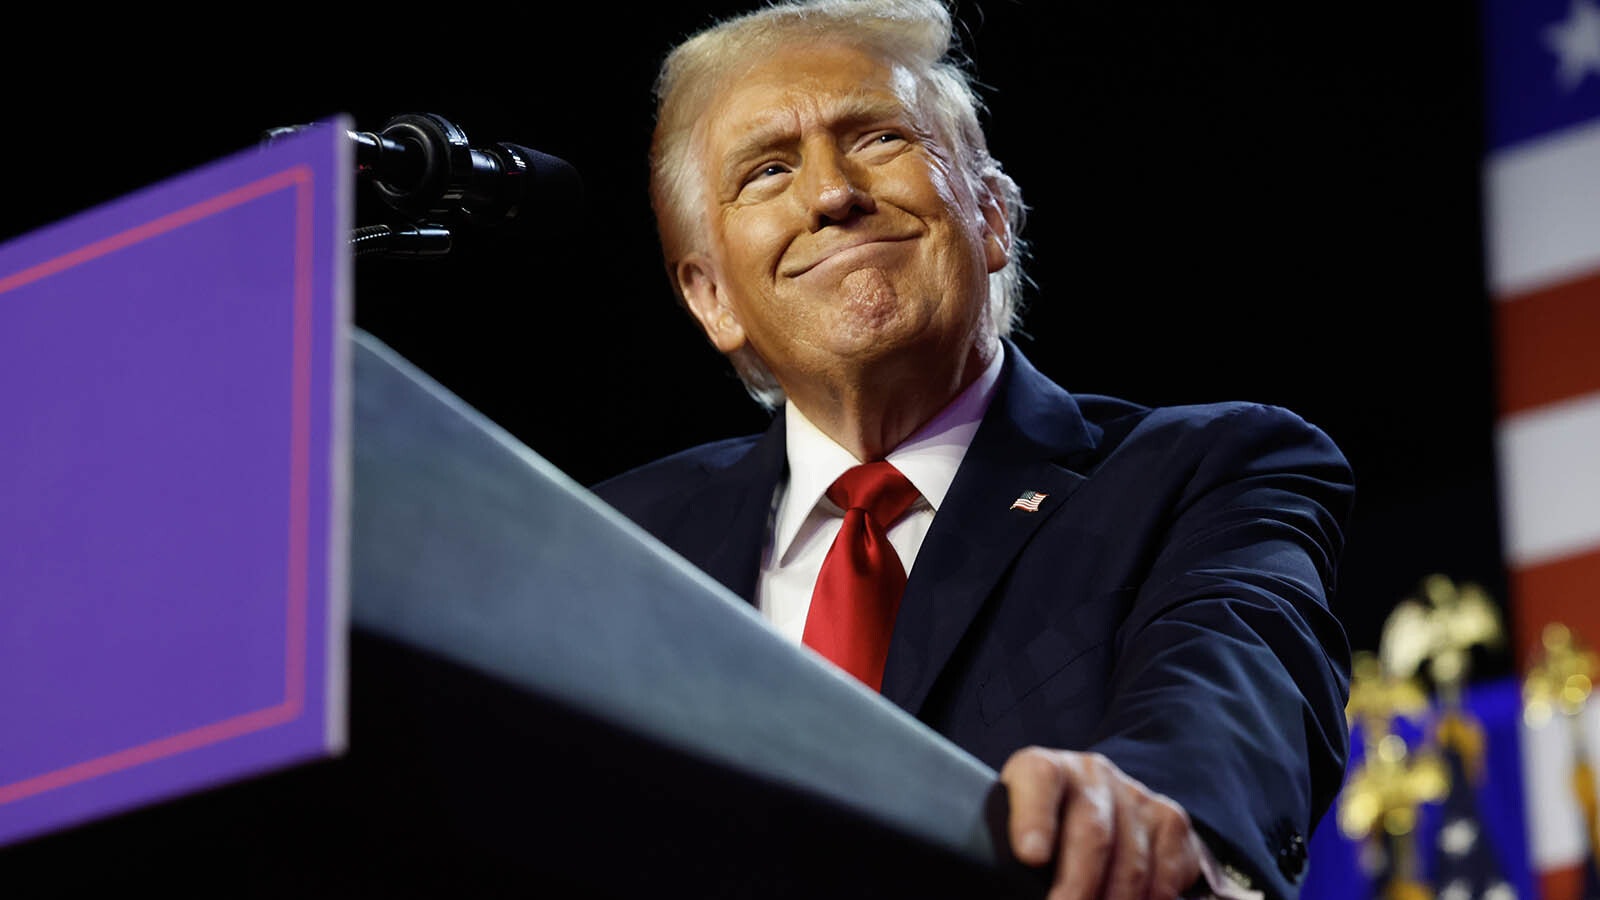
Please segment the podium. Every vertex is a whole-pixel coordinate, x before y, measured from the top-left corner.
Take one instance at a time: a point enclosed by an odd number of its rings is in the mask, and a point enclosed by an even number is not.
[[[640,880],[629,892],[670,881],[697,894],[765,896],[881,896],[912,890],[940,895],[962,884],[961,895],[1027,896],[1040,882],[1010,865],[1003,829],[1004,802],[993,772],[897,708],[769,629],[753,609],[447,392],[375,339],[355,339],[355,481],[351,562],[355,626],[399,648],[411,648],[494,686],[473,693],[499,697],[485,711],[497,731],[454,761],[450,748],[437,748],[459,822],[487,822],[481,838],[511,859],[530,853],[529,838],[554,859],[612,878],[630,869]]]
[[[350,385],[348,408],[349,457],[334,463],[332,481],[348,475],[347,557],[330,563],[347,581],[351,608],[346,643],[330,655],[347,666],[348,708],[348,740],[325,758],[283,763],[0,848],[0,870],[29,897],[75,896],[140,887],[238,897],[632,896],[642,892],[715,897],[1043,896],[1043,877],[1012,862],[1004,831],[1005,797],[993,771],[893,705],[769,629],[752,608],[642,531],[377,339],[346,324],[340,333]]]

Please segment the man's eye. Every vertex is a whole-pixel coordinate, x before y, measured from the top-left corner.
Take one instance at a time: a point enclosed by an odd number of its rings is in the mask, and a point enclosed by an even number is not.
[[[788,171],[787,167],[778,163],[772,163],[760,168],[753,173],[750,180],[755,180],[766,177],[771,177],[783,174]]]

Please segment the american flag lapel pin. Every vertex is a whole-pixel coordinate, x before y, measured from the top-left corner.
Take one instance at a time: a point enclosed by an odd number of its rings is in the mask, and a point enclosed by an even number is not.
[[[1019,509],[1029,512],[1037,512],[1041,502],[1048,494],[1030,490],[1023,493],[1011,504],[1010,509]]]

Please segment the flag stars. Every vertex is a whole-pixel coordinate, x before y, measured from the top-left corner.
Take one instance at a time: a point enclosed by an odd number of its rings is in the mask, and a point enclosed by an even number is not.
[[[1560,58],[1558,76],[1564,88],[1570,91],[1578,87],[1585,75],[1592,71],[1600,78],[1600,9],[1590,0],[1571,0],[1568,19],[1545,27],[1544,34],[1546,46]]]
[[[1517,893],[1507,881],[1497,881],[1483,892],[1482,896],[1483,900],[1517,900]]]
[[[1436,893],[1435,900],[1516,900],[1516,893],[1506,881],[1496,881],[1475,896],[1467,879],[1461,878],[1452,880]]]
[[[1478,839],[1478,828],[1475,823],[1462,817],[1441,828],[1438,839],[1440,849],[1452,856],[1464,856],[1472,850]]]

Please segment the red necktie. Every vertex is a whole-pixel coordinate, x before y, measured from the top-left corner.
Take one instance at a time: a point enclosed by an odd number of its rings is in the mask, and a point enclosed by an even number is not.
[[[882,461],[856,466],[845,473],[827,490],[828,498],[845,510],[842,526],[823,563],[815,586],[802,640],[876,691],[880,688],[894,620],[906,582],[904,567],[885,532],[921,494],[892,464]]]

